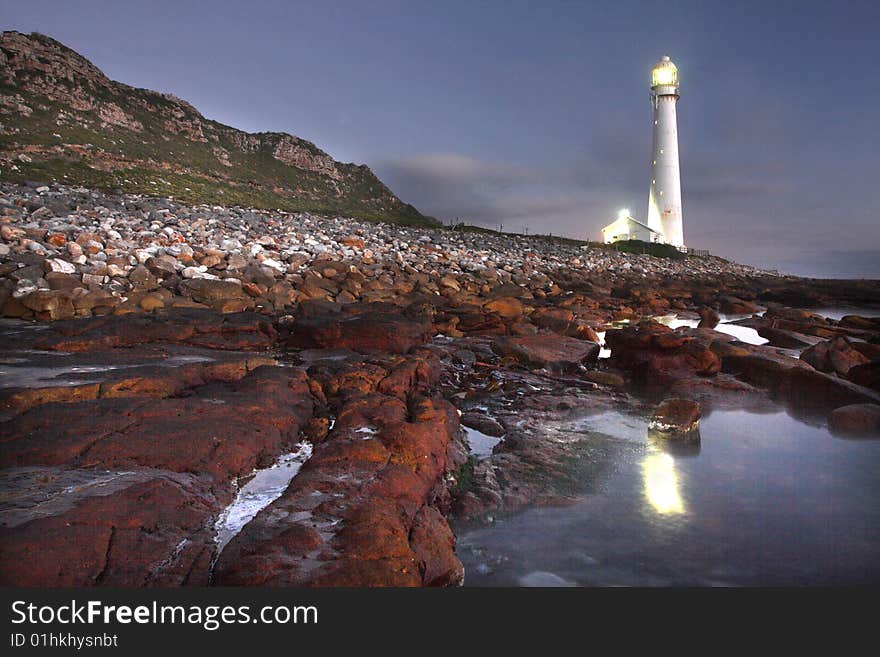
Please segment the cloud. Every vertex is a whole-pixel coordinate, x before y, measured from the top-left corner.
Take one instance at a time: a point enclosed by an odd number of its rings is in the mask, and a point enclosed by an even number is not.
[[[522,231],[528,228],[534,232],[548,232],[596,240],[602,226],[611,221],[616,209],[641,197],[614,183],[613,170],[606,170],[601,180],[587,181],[589,174],[583,179],[580,174],[587,166],[582,163],[574,167],[530,168],[489,161],[454,153],[432,153],[377,163],[374,168],[379,175],[401,198],[412,203],[424,213],[446,220],[458,219],[493,227],[503,224],[506,230]]]
[[[470,156],[453,153],[429,153],[399,159],[386,164],[406,175],[432,183],[457,184],[469,184],[475,181],[494,184],[503,187],[515,182],[529,179],[529,173],[521,169],[508,165],[487,162]]]
[[[381,162],[374,167],[381,178],[403,199],[412,203],[423,212],[446,221],[456,219],[517,232],[525,231],[559,234],[584,239],[598,239],[600,228],[612,220],[617,209],[629,205],[637,218],[646,212],[648,166],[641,167],[640,147],[619,132],[595,137],[575,162],[542,168],[517,166],[455,153],[431,153]],[[839,236],[836,225],[822,219],[836,214],[836,208],[804,198],[803,189],[794,183],[787,167],[772,161],[743,164],[728,161],[721,151],[692,148],[682,160],[686,238],[690,244],[745,263],[808,276],[879,276],[877,251],[864,251],[860,236],[877,235],[870,212],[849,214],[847,223],[863,229]],[[834,251],[816,247],[833,243]]]
[[[377,173],[397,194],[426,213],[447,220],[458,218],[477,223],[495,225],[506,220],[556,210],[567,202],[534,189],[547,184],[546,175],[540,172],[501,163],[491,162],[456,153],[430,153],[378,163],[375,167]]]

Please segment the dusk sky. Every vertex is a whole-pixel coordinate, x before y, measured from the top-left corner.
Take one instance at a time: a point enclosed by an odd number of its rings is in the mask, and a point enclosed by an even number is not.
[[[339,160],[368,164],[402,199],[439,218],[594,239],[622,206],[642,220],[646,217],[651,145],[650,68],[661,55],[669,54],[679,67],[681,98],[678,108],[686,244],[747,263],[813,276],[880,278],[880,76],[880,2],[671,2],[369,2],[165,2],[57,2],[0,0],[0,27],[50,35],[89,58],[112,79],[173,94],[192,102],[206,116],[247,131],[285,131],[312,141]]]

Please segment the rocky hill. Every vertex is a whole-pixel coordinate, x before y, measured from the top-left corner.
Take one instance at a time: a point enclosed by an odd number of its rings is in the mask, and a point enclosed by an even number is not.
[[[356,216],[367,219],[419,224],[433,223],[392,193],[367,166],[337,162],[313,143],[285,133],[247,133],[205,118],[190,103],[170,95],[133,87],[109,79],[87,59],[48,36],[10,31],[0,34],[0,169],[6,181],[38,180],[63,182],[135,193],[158,194],[190,201]]]

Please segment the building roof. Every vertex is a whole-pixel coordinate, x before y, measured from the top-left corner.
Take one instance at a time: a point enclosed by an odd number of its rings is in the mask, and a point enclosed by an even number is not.
[[[609,229],[616,224],[622,221],[625,221],[634,223],[653,233],[659,234],[659,232],[651,228],[647,225],[637,220],[630,216],[623,218],[619,218],[610,224],[606,226],[602,229],[603,232]]]

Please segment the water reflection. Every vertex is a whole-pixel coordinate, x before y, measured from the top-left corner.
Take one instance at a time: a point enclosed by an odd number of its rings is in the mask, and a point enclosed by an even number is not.
[[[767,344],[769,341],[758,334],[757,329],[732,323],[736,321],[750,317],[750,315],[721,315],[719,324],[717,324],[714,330],[731,336],[747,344],[760,345]],[[656,318],[659,323],[664,324],[673,329],[682,327],[697,328],[699,323],[699,318],[681,318],[676,315],[669,315]]]
[[[642,463],[642,471],[644,491],[646,498],[655,511],[662,515],[681,514],[685,512],[684,503],[680,494],[678,476],[674,458],[669,454],[661,452],[647,454]]]
[[[609,458],[594,481],[584,481],[584,496],[573,506],[531,508],[516,515],[497,517],[490,526],[457,530],[459,554],[465,565],[467,585],[523,585],[527,582],[549,585],[552,578],[581,585],[690,586],[723,585],[841,585],[880,583],[880,441],[847,441],[834,439],[824,425],[806,424],[777,407],[772,412],[716,411],[702,417],[700,444],[686,445],[649,434],[646,418],[608,411],[572,422],[572,431],[594,433],[596,445],[614,444],[625,448],[591,451],[590,458]]]
[[[491,456],[496,445],[504,439],[501,437],[490,436],[473,428],[462,425],[462,429],[464,430],[471,454],[478,459],[486,458]]]

